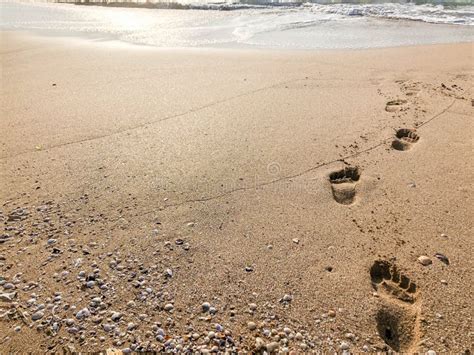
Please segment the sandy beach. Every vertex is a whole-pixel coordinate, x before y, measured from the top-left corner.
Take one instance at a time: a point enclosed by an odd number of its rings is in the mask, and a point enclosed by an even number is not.
[[[163,49],[1,32],[0,212],[0,352],[99,351],[110,349],[128,350],[244,352],[373,352],[378,351],[471,353],[473,341],[473,180],[473,44],[469,43],[361,50],[295,51],[224,49]]]

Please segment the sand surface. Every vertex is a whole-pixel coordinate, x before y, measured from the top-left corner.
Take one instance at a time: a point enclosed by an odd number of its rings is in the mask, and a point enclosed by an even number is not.
[[[0,235],[0,351],[97,351],[110,348],[143,350],[316,351],[428,351],[462,353],[473,349],[473,295],[473,164],[472,43],[358,51],[294,52],[226,50],[168,50],[1,33],[0,204],[3,229]]]

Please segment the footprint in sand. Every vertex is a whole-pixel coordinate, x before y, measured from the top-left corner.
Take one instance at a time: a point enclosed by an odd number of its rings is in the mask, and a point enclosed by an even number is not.
[[[386,103],[386,105],[385,110],[388,112],[395,112],[401,110],[403,106],[407,103],[407,100],[399,99],[395,100],[393,100]]]
[[[409,97],[418,96],[422,90],[423,85],[421,82],[407,81],[406,82],[400,83],[400,89],[405,95]]]
[[[329,175],[329,179],[331,183],[332,191],[334,198],[338,203],[347,205],[353,203],[356,193],[356,184],[360,177],[360,174],[357,167],[345,167],[344,169],[340,170],[334,172]]]
[[[377,328],[380,336],[391,349],[397,352],[413,352],[419,337],[419,313],[417,285],[402,273],[400,273],[396,266],[390,262],[385,260],[376,260],[370,270],[370,275],[372,283],[382,301],[382,305],[376,315]]]
[[[403,129],[399,129],[396,133],[396,138],[393,140],[392,145],[393,148],[400,151],[404,151],[410,149],[419,139],[420,138],[414,129],[413,129],[401,128]]]

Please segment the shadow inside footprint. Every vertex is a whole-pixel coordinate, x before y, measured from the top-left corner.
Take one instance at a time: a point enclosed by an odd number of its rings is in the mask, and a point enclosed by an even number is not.
[[[397,352],[405,352],[411,349],[415,336],[415,331],[414,327],[416,314],[411,313],[407,310],[403,308],[396,308],[392,306],[387,306],[379,310],[376,315],[377,330],[380,336],[391,349]]]
[[[390,348],[397,352],[402,351],[410,351],[417,337],[416,327],[418,320],[418,314],[415,306],[417,286],[411,279],[399,271],[395,265],[386,260],[376,260],[370,269],[370,275],[373,287],[377,290],[380,297],[383,301],[383,305],[378,311],[375,317],[378,331],[380,336]]]
[[[388,102],[386,104],[385,110],[388,112],[395,112],[401,109],[401,107],[407,103],[407,100],[400,99],[396,99]]]
[[[376,315],[377,329],[380,336],[384,341],[387,345],[395,351],[400,351],[399,326],[398,317],[396,317],[389,311],[385,309],[380,309]]]
[[[332,191],[335,201],[341,204],[351,204],[354,200],[356,193],[356,182],[360,179],[360,174],[357,167],[345,167],[344,169],[334,172],[329,175],[329,179],[331,183],[332,187]]]
[[[399,129],[396,133],[396,138],[393,140],[392,145],[393,148],[400,151],[404,151],[410,149],[414,143],[418,142],[419,138],[420,138],[414,129],[413,129],[401,128],[403,129]]]

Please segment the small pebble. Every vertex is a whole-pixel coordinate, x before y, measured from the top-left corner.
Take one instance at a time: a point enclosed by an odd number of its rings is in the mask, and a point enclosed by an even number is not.
[[[33,313],[31,317],[33,321],[39,320],[40,319],[44,317],[44,312],[40,311],[36,311],[38,312]]]
[[[117,322],[122,318],[122,314],[118,312],[113,312],[111,316],[111,319],[116,322]]]
[[[419,263],[423,265],[423,266],[427,266],[431,264],[432,264],[432,260],[428,257],[423,255],[421,256],[417,259]]]
[[[203,303],[202,304],[202,311],[206,313],[207,312],[210,310],[210,306],[211,307],[209,302],[205,302]]]
[[[292,296],[288,294],[285,294],[282,299],[283,302],[288,302],[292,301]]]
[[[343,350],[348,350],[350,347],[349,343],[345,342],[342,342],[340,345],[340,349]]]
[[[266,345],[266,349],[268,353],[272,353],[277,352],[275,351],[279,348],[279,344],[276,342],[272,342]]]
[[[108,323],[104,324],[103,323],[102,328],[105,330],[103,331],[109,332],[113,330],[114,329],[114,325],[110,324],[106,324]]]
[[[262,338],[258,337],[255,340],[255,348],[257,351],[261,351],[265,346],[265,344]]]
[[[248,325],[248,329],[252,331],[256,329],[257,327],[255,323],[253,322],[248,322],[247,327]]]
[[[93,288],[95,285],[95,281],[88,281],[86,284],[87,287],[89,288]]]
[[[76,317],[77,319],[81,319],[86,318],[90,316],[90,312],[87,308],[83,308],[85,309],[82,309],[76,313]]]

